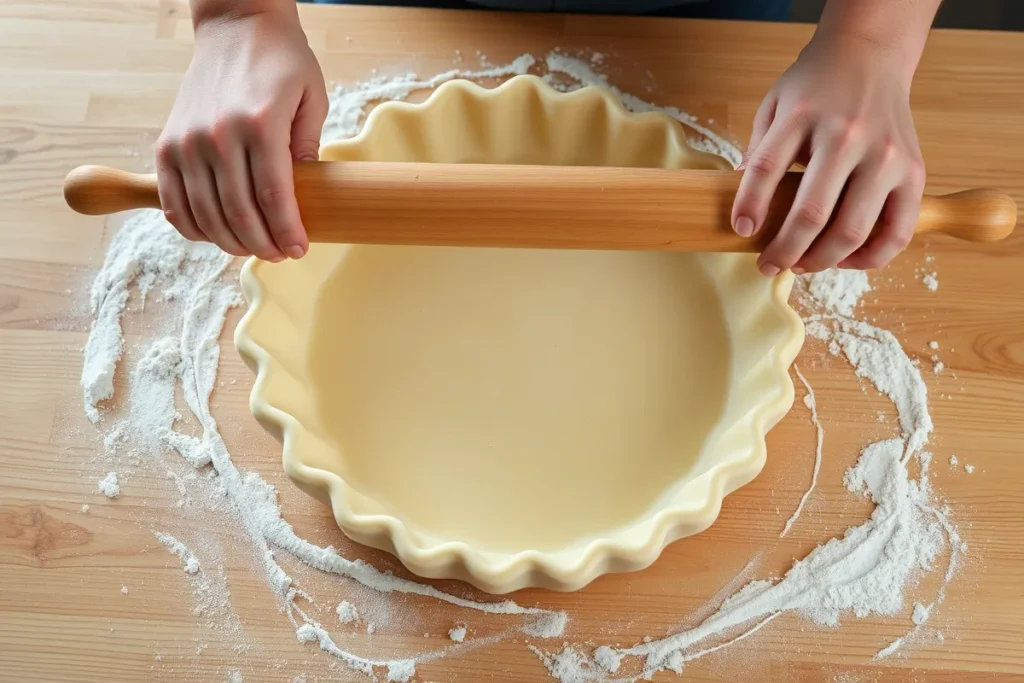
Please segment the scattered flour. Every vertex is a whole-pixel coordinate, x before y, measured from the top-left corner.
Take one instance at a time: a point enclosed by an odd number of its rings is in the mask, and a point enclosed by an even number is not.
[[[828,312],[853,317],[855,309],[863,295],[871,290],[868,275],[865,271],[846,269],[835,269],[805,276],[808,294],[817,304]]]
[[[168,551],[177,556],[181,560],[184,571],[189,574],[198,574],[201,568],[200,564],[196,556],[182,543],[172,536],[162,533],[154,532],[156,539],[166,547]]]
[[[594,651],[593,656],[595,664],[609,673],[615,674],[621,666],[623,655],[608,646],[601,646]]]
[[[950,456],[949,463],[951,467],[957,467],[959,463],[959,461],[956,455],[955,454]]]
[[[814,391],[798,367],[794,363],[793,368],[795,373],[807,392],[804,397],[804,404],[811,412],[811,419],[816,431],[816,438],[815,461],[812,473],[812,478],[810,486],[802,496],[795,511],[786,523],[779,538],[786,536],[799,517],[809,497],[815,488],[817,483],[822,461],[822,453],[824,437],[824,431],[819,419]]]
[[[467,627],[462,624],[458,624],[449,630],[448,636],[454,643],[461,643],[464,641],[467,634]]]
[[[880,660],[888,657],[898,651],[902,646],[906,637],[906,636],[897,639],[876,653],[873,658],[875,660]]]
[[[965,472],[968,474],[972,474],[976,471],[974,466],[970,464],[966,464],[964,467]]]
[[[742,154],[737,147],[707,127],[701,124],[698,118],[675,107],[655,105],[629,93],[624,92],[609,82],[605,76],[599,73],[586,61],[556,52],[547,55],[545,62],[549,75],[557,74],[571,79],[573,87],[598,86],[606,88],[619,99],[627,110],[638,113],[658,111],[671,116],[697,135],[693,137],[688,136],[688,143],[696,149],[718,155],[725,159],[735,168],[742,162]]]
[[[115,472],[109,472],[105,477],[98,482],[98,491],[108,498],[113,499],[118,497],[120,493],[120,488],[117,473]]]
[[[143,211],[130,218],[114,238],[89,296],[94,320],[85,348],[81,383],[87,416],[101,427],[113,450],[130,441],[153,459],[176,454],[195,469],[205,468],[226,506],[253,547],[268,584],[281,603],[300,642],[314,643],[354,671],[400,683],[413,679],[417,663],[444,657],[445,650],[386,660],[369,659],[339,648],[326,629],[302,610],[299,600],[310,600],[275,557],[282,552],[323,573],[348,578],[383,594],[400,593],[426,597],[482,613],[525,616],[520,632],[535,638],[558,638],[565,632],[568,614],[510,602],[478,602],[381,571],[299,537],[281,514],[276,490],[256,473],[239,471],[223,441],[209,404],[219,364],[219,340],[228,312],[241,302],[236,285],[224,276],[233,259],[210,245],[184,242],[157,211]],[[569,643],[556,653],[529,646],[557,680],[567,683],[606,681],[628,657],[641,660],[641,678],[650,678],[660,671],[682,672],[685,664],[754,635],[784,612],[795,612],[818,624],[837,627],[843,614],[894,616],[903,609],[905,588],[914,572],[931,570],[945,543],[952,548],[943,586],[928,613],[939,603],[965,549],[944,510],[937,508],[926,476],[911,477],[906,466],[927,441],[932,428],[922,376],[891,333],[853,318],[859,299],[871,286],[859,271],[832,271],[802,279],[812,311],[805,319],[809,335],[827,342],[832,353],[847,358],[854,370],[894,401],[904,436],[868,445],[845,479],[851,490],[876,504],[870,519],[815,549],[778,580],[754,580],[734,593],[696,627],[624,648],[601,646],[589,656]],[[455,70],[431,77],[379,78],[333,92],[324,141],[357,134],[369,103],[406,97],[456,78],[501,78],[546,67],[548,80],[568,89],[589,85],[607,86],[631,111],[664,111],[697,133],[692,146],[719,154],[737,166],[741,158],[739,150],[680,110],[653,105],[610,85],[587,61],[552,52],[542,63],[526,54],[507,65],[472,71]],[[150,342],[131,372],[127,420],[110,426],[101,417],[101,403],[114,397],[114,376],[125,346],[121,320],[134,287],[143,306],[151,291],[178,307],[172,328]],[[174,537],[157,532],[156,538],[181,560],[202,609],[210,609],[197,596],[213,589],[196,556]],[[818,432],[815,469],[810,494],[820,466],[823,435],[811,388],[797,371],[808,392],[807,404]],[[173,399],[178,388],[199,429],[195,436],[176,427],[182,417]],[[881,657],[900,648],[902,638],[878,653]],[[342,602],[336,610],[343,624]],[[716,644],[695,648],[712,639]]]
[[[176,330],[151,342],[131,373],[127,421],[112,428],[124,431],[124,438],[140,444],[152,458],[175,452],[196,469],[212,465],[211,474],[231,512],[253,544],[270,586],[283,601],[294,600],[293,581],[276,560],[274,548],[286,551],[307,565],[326,573],[346,576],[383,593],[397,592],[425,596],[486,613],[530,616],[523,630],[539,637],[554,637],[562,633],[545,630],[550,623],[565,624],[565,615],[538,608],[521,607],[513,602],[479,602],[454,596],[429,586],[380,572],[364,562],[345,559],[332,548],[321,548],[297,536],[281,515],[276,490],[256,473],[238,471],[225,446],[209,406],[221,354],[218,341],[229,310],[241,302],[236,285],[222,277],[232,260],[211,245],[189,243],[181,239],[159,211],[141,211],[128,220],[117,234],[92,290],[105,313],[97,318],[89,335],[105,350],[120,346],[107,341],[124,339],[120,319],[128,300],[127,290],[135,283],[144,292],[159,291],[165,300],[179,305]],[[87,378],[113,376],[113,367],[120,359],[120,353],[87,353],[82,386],[88,385]],[[174,403],[175,387],[180,386],[187,407],[202,429],[198,437],[174,429],[181,416]],[[190,554],[194,564],[183,558],[187,572],[193,565],[198,573],[198,560]],[[87,401],[97,392],[85,392]]]
[[[922,282],[928,290],[933,292],[937,291],[939,284],[936,272],[930,272],[923,275],[921,279]]]
[[[128,595],[129,593],[129,589],[126,585],[122,585],[121,589],[121,593],[124,595]]]
[[[354,605],[347,601],[341,601],[337,606],[336,613],[342,624],[351,624],[359,621],[359,615],[357,610]]]
[[[697,626],[660,639],[646,639],[629,648],[600,647],[589,656],[569,643],[555,653],[533,648],[552,676],[562,683],[585,683],[609,680],[609,663],[620,664],[623,658],[634,657],[643,661],[639,679],[648,679],[661,671],[681,672],[683,665],[753,635],[781,614],[792,611],[821,626],[837,627],[845,613],[857,618],[899,615],[904,608],[905,592],[915,573],[930,572],[942,551],[949,550],[947,570],[935,601],[922,609],[933,610],[940,602],[966,548],[944,510],[939,508],[927,477],[928,456],[921,452],[933,429],[923,378],[892,333],[846,315],[854,310],[862,294],[870,290],[864,274],[850,278],[847,271],[834,270],[801,278],[808,324],[817,323],[814,335],[829,343],[830,353],[847,358],[858,376],[867,380],[895,403],[904,437],[867,444],[855,466],[846,471],[845,482],[851,492],[868,498],[876,505],[869,520],[818,547],[794,565],[780,580],[753,580],[723,602],[718,610]],[[877,660],[898,651],[918,626],[911,615],[912,630],[878,652]],[[921,473],[915,480],[906,467],[910,457],[921,459]],[[701,650],[694,647],[713,638],[717,640],[739,630],[738,636]],[[814,406],[813,392],[798,372],[811,397],[807,407]],[[841,283],[846,281],[856,294],[850,296]]]
[[[920,450],[926,443],[933,429],[933,424],[928,408],[927,389],[920,372],[891,332],[858,320],[836,316],[837,329],[833,336],[830,352],[838,356],[840,351],[853,366],[857,375],[869,381],[895,404],[906,442],[906,458]]]
[[[931,341],[928,343],[928,347],[932,350],[937,350],[939,349],[939,345],[937,341]]]
[[[323,130],[321,141],[326,142],[355,136],[360,130],[366,114],[366,107],[371,103],[390,100],[404,100],[417,91],[432,90],[446,82],[457,79],[477,80],[506,77],[526,74],[536,63],[536,58],[526,53],[506,65],[476,70],[464,70],[454,69],[422,80],[413,73],[393,78],[379,77],[351,86],[337,86],[331,96],[329,111]]]

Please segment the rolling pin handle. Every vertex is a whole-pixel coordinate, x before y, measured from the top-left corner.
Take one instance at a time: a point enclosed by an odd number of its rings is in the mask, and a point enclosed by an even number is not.
[[[64,183],[64,195],[66,203],[76,212],[87,215],[105,215],[134,209],[151,208],[161,208],[157,184],[157,174],[137,174],[102,166],[87,165],[75,168],[67,176]]]
[[[1013,232],[1017,219],[1017,205],[1009,195],[992,189],[975,189],[942,196],[927,196],[923,198],[921,212],[916,234],[939,232],[971,242],[991,242],[1003,239]]]

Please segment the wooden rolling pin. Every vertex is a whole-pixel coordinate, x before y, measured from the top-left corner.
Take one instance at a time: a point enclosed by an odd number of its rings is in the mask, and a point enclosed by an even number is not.
[[[679,170],[632,168],[357,162],[299,162],[294,166],[295,192],[310,241],[343,243],[546,248],[758,252],[777,231],[792,205],[802,174],[788,173],[775,196],[764,227],[755,238],[742,238],[731,230],[731,207],[742,174],[733,171]],[[942,196],[925,196],[915,234],[939,232],[974,242],[996,241],[1010,235],[1016,223],[1017,206],[1009,195],[983,188]],[[132,209],[160,207],[155,175],[139,175],[99,166],[83,166],[70,172],[63,191],[70,207],[81,213],[97,215]]]

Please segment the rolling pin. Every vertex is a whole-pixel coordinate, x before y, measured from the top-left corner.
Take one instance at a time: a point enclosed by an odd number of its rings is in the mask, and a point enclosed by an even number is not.
[[[310,241],[341,243],[542,248],[739,252],[759,252],[780,227],[792,204],[802,173],[788,172],[773,200],[764,226],[754,238],[739,237],[731,228],[731,206],[742,176],[739,172],[640,168],[361,162],[297,162],[294,167],[295,193]],[[1016,226],[1017,207],[1010,196],[988,188],[940,196],[925,196],[915,234],[944,233],[976,243],[1006,238]],[[160,208],[155,174],[141,175],[98,166],[82,166],[70,172],[63,191],[69,207],[81,213],[98,215],[139,208]]]

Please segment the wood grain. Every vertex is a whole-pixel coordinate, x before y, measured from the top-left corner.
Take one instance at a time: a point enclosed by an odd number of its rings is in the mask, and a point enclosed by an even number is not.
[[[0,1],[0,363],[0,679],[16,681],[225,681],[229,667],[240,667],[247,681],[290,681],[301,673],[324,680],[363,680],[331,666],[329,657],[300,644],[253,566],[252,553],[232,522],[191,518],[174,507],[178,495],[160,468],[137,467],[115,502],[98,495],[95,482],[109,470],[97,433],[82,414],[78,376],[89,319],[84,292],[117,223],[75,215],[62,203],[61,180],[74,165],[100,163],[139,172],[151,171],[151,148],[190,56],[191,29],[184,3],[174,0]],[[927,375],[935,423],[935,486],[946,496],[971,548],[971,561],[956,577],[928,632],[898,658],[877,664],[871,655],[906,630],[909,619],[848,621],[839,632],[815,629],[794,616],[783,616],[748,642],[687,666],[687,680],[702,681],[1014,681],[1024,679],[1024,537],[1021,532],[1024,428],[1024,235],[1018,234],[992,248],[939,236],[924,238],[877,278],[864,313],[890,329],[928,366],[928,341],[938,341],[946,372]],[[527,52],[600,50],[612,83],[713,120],[719,128],[744,141],[760,99],[808,38],[811,27],[306,6],[300,10],[328,79],[351,80],[381,72],[434,74],[450,68],[457,48],[472,63],[478,49],[496,64]],[[810,341],[797,362],[816,390],[827,435],[820,485],[801,521],[783,541],[777,535],[810,479],[814,431],[800,404],[769,436],[769,464],[757,481],[728,498],[719,521],[707,533],[675,543],[649,571],[603,578],[578,594],[521,593],[516,600],[570,610],[573,642],[628,643],[684,625],[755,556],[757,577],[780,573],[820,542],[865,519],[866,507],[841,487],[842,474],[866,442],[892,432],[875,417],[892,406],[861,386],[847,366]],[[975,187],[997,187],[1024,201],[1024,37],[1002,33],[935,32],[912,93],[916,122],[930,174],[929,192],[939,194]],[[278,446],[252,421],[246,406],[251,377],[231,347],[229,326],[223,339],[221,381],[214,396],[214,411],[237,462],[278,485],[287,518],[302,536],[398,571],[391,558],[351,545],[337,532],[326,510],[283,480]],[[251,649],[243,656],[193,614],[192,595],[178,564],[151,537],[154,527],[193,537],[208,534],[224,546],[226,580]],[[449,626],[464,619],[478,636],[512,625],[421,600],[393,600],[392,626],[344,641],[364,653],[446,645]],[[421,667],[423,681],[550,681],[522,641],[507,640]],[[345,597],[372,604],[358,586],[288,566],[318,598],[325,623],[332,603]],[[127,316],[128,355],[161,328],[159,304]],[[938,272],[939,290],[931,293],[918,280],[920,269]],[[951,453],[978,468],[971,476],[945,465]],[[914,595],[931,596],[937,577],[931,575]]]
[[[731,210],[743,175],[734,171],[577,166],[573,167],[488,164],[459,164],[358,161],[295,163],[293,171],[296,198],[309,241],[331,243],[569,249],[644,250],[719,252],[760,252],[784,224],[803,176],[801,172],[787,172],[780,182],[756,237],[740,238],[731,228]],[[1017,206],[1011,197],[994,189],[977,188],[941,196],[924,196],[915,235],[940,233],[975,242],[993,242],[1009,237],[1017,223]],[[156,174],[137,174],[96,164],[73,168],[63,183],[64,198],[73,210],[90,216],[148,208],[161,208]]]

